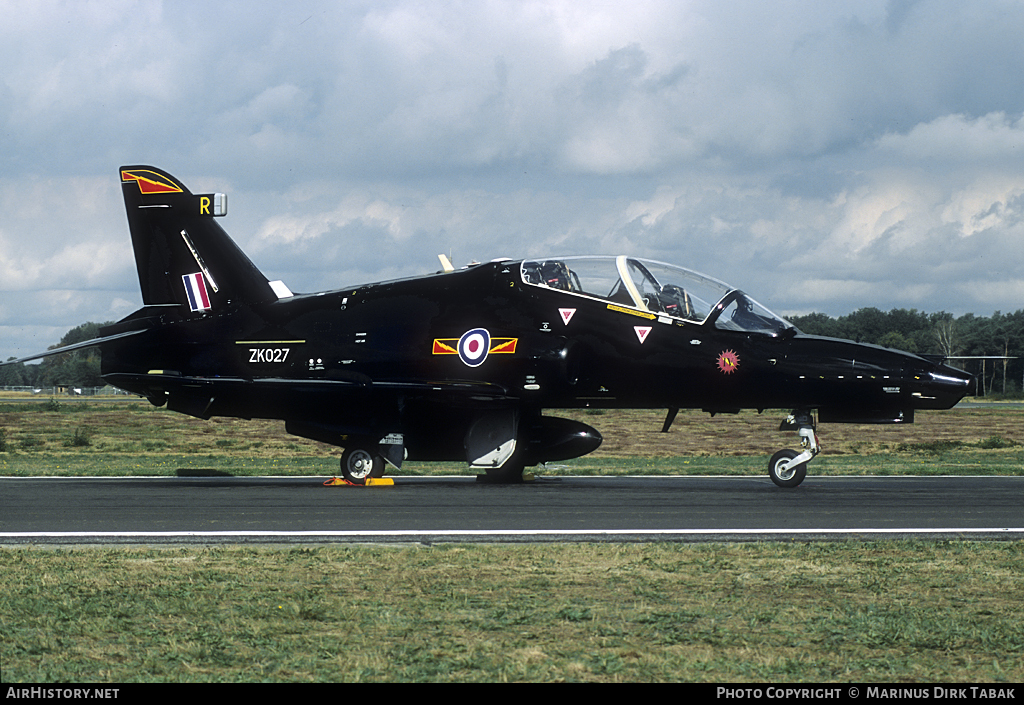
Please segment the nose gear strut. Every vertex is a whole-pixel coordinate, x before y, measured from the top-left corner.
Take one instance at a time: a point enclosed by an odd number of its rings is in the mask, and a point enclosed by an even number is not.
[[[789,488],[799,486],[806,476],[807,463],[819,453],[821,449],[816,436],[813,415],[809,410],[794,410],[780,425],[779,430],[796,430],[801,440],[802,453],[787,449],[780,450],[773,455],[769,463],[769,475],[774,483],[780,487]]]

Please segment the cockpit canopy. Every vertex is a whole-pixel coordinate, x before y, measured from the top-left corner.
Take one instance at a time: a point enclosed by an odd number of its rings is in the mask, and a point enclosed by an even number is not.
[[[687,269],[659,262],[620,255],[614,256],[590,256],[524,261],[521,265],[521,277],[526,284],[558,290],[697,324],[711,323],[721,329],[777,335],[795,329],[789,322],[773,313],[740,291],[722,282]]]

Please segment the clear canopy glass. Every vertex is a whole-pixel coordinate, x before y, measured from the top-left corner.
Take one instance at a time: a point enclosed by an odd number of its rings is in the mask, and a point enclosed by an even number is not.
[[[721,329],[779,335],[794,328],[789,322],[773,313],[740,291],[720,281],[681,267],[654,261],[621,255],[554,258],[524,261],[521,265],[521,277],[526,284],[562,291],[568,294],[593,298],[698,324],[711,323]]]

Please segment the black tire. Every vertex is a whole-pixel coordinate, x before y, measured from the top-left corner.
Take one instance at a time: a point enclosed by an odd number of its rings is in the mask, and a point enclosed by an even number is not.
[[[525,463],[521,458],[521,453],[517,450],[515,454],[500,468],[487,469],[485,475],[477,475],[478,481],[496,484],[514,484],[524,482],[523,474],[525,470]]]
[[[785,462],[796,457],[800,454],[790,448],[779,451],[773,455],[769,463],[769,476],[778,487],[789,488],[797,487],[805,479],[807,470],[807,462],[802,463],[783,472],[779,467]]]
[[[353,447],[345,449],[340,461],[341,475],[348,481],[354,484],[365,484],[368,478],[377,478],[383,476],[385,462],[382,456],[374,453],[363,447]]]

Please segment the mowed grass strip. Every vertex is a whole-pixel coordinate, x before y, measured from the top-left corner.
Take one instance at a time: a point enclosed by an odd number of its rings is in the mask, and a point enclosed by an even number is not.
[[[219,418],[203,421],[138,402],[46,401],[13,403],[0,401],[0,475],[164,475],[187,474],[271,475],[335,475],[341,452],[339,448],[288,435],[280,421]],[[552,413],[592,424],[606,439],[596,453],[537,469],[543,474],[764,474],[770,454],[782,447],[798,448],[796,434],[777,430],[783,411],[710,417],[698,411],[681,411],[669,434],[660,432],[664,412],[657,410],[565,410]],[[828,424],[817,430],[824,451],[811,465],[811,474],[1019,474],[1024,467],[1024,408],[959,409],[919,413],[915,424],[904,426]],[[402,475],[467,473],[464,463],[404,463]]]
[[[9,548],[0,550],[0,655],[4,682],[266,681],[416,681],[1023,682],[1024,545],[1020,543],[896,542],[702,545],[671,544],[493,545],[65,549]]]
[[[704,681],[1022,681],[1022,543],[883,543],[856,544],[489,546],[160,549],[0,549],[0,657],[4,682],[253,681],[681,680]],[[137,404],[0,404],[0,473],[8,475],[335,474],[339,449],[286,435],[280,422],[217,419],[207,422]],[[714,417],[683,411],[669,434],[660,434],[661,413],[656,411],[567,412],[599,428],[607,440],[595,454],[542,469],[549,474],[761,474],[767,453],[794,444],[792,434],[777,432],[779,414]],[[819,430],[826,451],[813,463],[816,474],[1020,474],[1024,426],[1019,409],[923,413],[907,427],[826,426]],[[462,464],[408,464],[405,473],[466,472]]]

